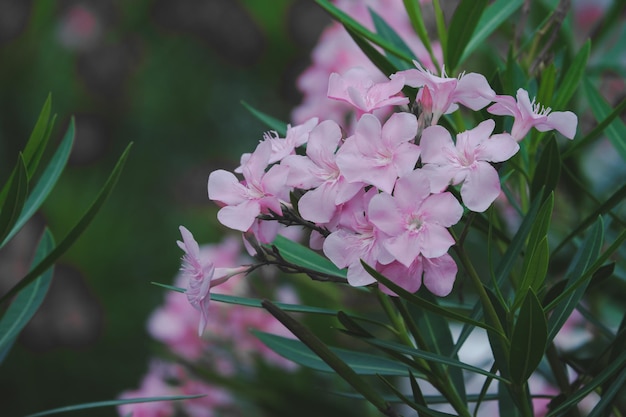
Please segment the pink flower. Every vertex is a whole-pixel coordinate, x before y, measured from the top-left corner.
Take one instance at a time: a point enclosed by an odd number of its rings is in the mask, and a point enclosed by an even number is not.
[[[338,228],[324,239],[322,248],[325,255],[339,268],[348,268],[347,277],[349,284],[353,286],[362,286],[372,284],[376,280],[362,267],[361,260],[374,268],[379,262],[386,263],[391,263],[394,259],[382,245],[382,238],[388,237],[378,229],[368,220],[367,209],[371,200],[378,192],[375,188],[371,188],[367,191],[362,190],[354,198],[342,206],[342,211],[338,217]]]
[[[208,193],[211,200],[218,201],[225,205],[218,213],[218,219],[221,223],[229,228],[245,232],[249,230],[258,215],[262,213],[267,214],[271,211],[282,215],[281,202],[288,200],[288,190],[285,185],[289,168],[275,164],[266,172],[265,170],[269,164],[272,148],[271,141],[262,141],[256,149],[244,163],[241,168],[245,180],[241,183],[233,173],[223,170],[211,171],[208,182]]]
[[[479,110],[491,103],[495,96],[495,92],[491,88],[483,75],[475,73],[463,74],[456,78],[450,78],[446,76],[445,71],[443,71],[442,77],[437,76],[426,70],[415,60],[416,69],[412,69],[401,71],[391,76],[392,80],[398,77],[404,77],[406,85],[413,87],[428,87],[432,100],[432,112],[433,114],[432,123],[436,124],[441,115],[451,113],[458,109],[457,102],[473,110]],[[420,92],[417,99],[421,98],[422,90]]]
[[[404,86],[404,81],[401,76],[389,81],[376,83],[367,70],[361,67],[353,67],[342,75],[333,72],[330,76],[328,86],[328,97],[334,99],[350,103],[362,113],[370,113],[374,110],[382,107],[408,104],[409,100],[407,97],[398,96]]]
[[[294,126],[288,125],[285,138],[280,138],[275,130],[267,132],[263,135],[264,141],[271,142],[271,151],[268,164],[277,163],[287,156],[295,154],[295,149],[303,144],[307,143],[311,130],[318,124],[319,120],[317,117],[313,117],[302,124]],[[234,170],[237,173],[242,173],[243,167],[249,159],[252,154],[246,153],[241,156],[241,166]]]
[[[551,112],[551,108],[545,108],[534,100],[531,102],[527,91],[521,88],[517,90],[517,102],[512,96],[496,96],[494,100],[496,102],[486,110],[495,115],[501,115],[512,116],[515,118],[511,131],[511,135],[516,141],[520,141],[525,137],[529,130],[533,127],[542,132],[555,129],[569,139],[573,139],[576,133],[577,123],[578,120],[576,115],[570,111],[562,112]]]
[[[462,183],[461,196],[465,205],[471,210],[477,212],[484,212],[498,196],[500,192],[500,180],[497,172],[489,162],[503,162],[513,156],[519,149],[517,142],[508,134],[491,135],[496,124],[493,120],[489,119],[482,122],[476,128],[457,134],[456,146],[446,128],[437,125],[429,127],[424,130],[421,140],[423,169],[428,175],[432,191],[437,192],[444,191],[450,184],[454,185]]]
[[[352,198],[361,188],[362,184],[357,183],[349,184],[341,174],[336,162],[335,152],[342,138],[340,127],[334,121],[324,121],[314,128],[310,135],[305,156],[293,155],[284,159],[282,165],[289,167],[288,185],[302,189],[311,189],[301,197],[298,205],[300,213],[304,219],[320,224],[329,222],[335,213],[338,206]]]
[[[379,266],[377,270],[386,277],[407,291],[413,293],[417,291],[421,286],[422,280],[427,289],[432,293],[438,296],[443,297],[449,294],[452,290],[458,270],[456,263],[448,253],[436,258],[427,258],[421,255],[417,257],[409,267],[407,267],[399,262],[394,262],[388,265]],[[381,290],[390,295],[397,295],[384,286],[381,286]]]
[[[420,254],[428,258],[437,258],[445,254],[449,248],[454,244],[454,240],[446,228],[456,224],[462,216],[463,209],[456,199],[448,192],[440,194],[431,194],[428,180],[423,170],[416,170],[398,179],[395,187],[393,196],[385,193],[381,193],[373,197],[369,205],[369,219],[378,228],[390,236],[383,244],[386,250],[406,267],[410,266]]]
[[[411,142],[417,133],[417,119],[413,114],[401,112],[392,115],[383,127],[375,116],[366,113],[357,123],[355,134],[346,140],[344,144],[337,153],[337,164],[345,178],[350,182],[362,182],[372,185],[385,192],[391,193],[397,178],[412,171],[420,155],[420,148]]]
[[[177,241],[178,246],[185,252],[182,259],[182,265],[181,270],[183,277],[188,282],[186,293],[188,301],[195,309],[200,311],[201,315],[198,331],[201,336],[208,322],[208,310],[210,298],[210,291],[213,286],[219,285],[225,282],[233,276],[246,273],[250,267],[244,266],[233,268],[215,268],[213,261],[206,257],[201,256],[199,246],[189,231],[184,227],[180,225],[180,231],[184,241]]]

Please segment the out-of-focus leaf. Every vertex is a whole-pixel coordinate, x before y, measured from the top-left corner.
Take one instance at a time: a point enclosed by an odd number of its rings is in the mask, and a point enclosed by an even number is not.
[[[139,398],[93,402],[62,407],[27,415],[26,417],[41,417],[50,415],[95,408],[108,407],[114,407],[127,404],[142,403],[164,401],[170,401],[191,399],[204,397],[206,394],[200,394],[198,395],[189,395],[171,396],[153,397]]]
[[[335,6],[327,0],[316,0],[317,3],[331,15],[334,19],[338,21],[346,27],[352,30],[360,36],[370,41],[384,49],[384,50],[409,63],[412,63],[412,57],[379,35],[372,32],[366,28],[347,14]]]
[[[241,103],[248,111],[269,128],[275,131],[282,137],[286,136],[287,127],[287,123],[268,115],[256,109],[245,101],[241,101]]]
[[[611,106],[607,103],[588,78],[583,78],[583,88],[593,114],[597,121],[600,122],[607,118],[611,114],[612,110]],[[626,161],[626,126],[622,120],[616,117],[608,126],[605,130],[607,136],[622,158]]]
[[[389,404],[385,400],[374,388],[363,379],[345,362],[315,335],[304,326],[269,301],[263,301],[263,307],[269,312],[289,330],[317,356],[333,369],[339,376],[361,394],[374,406],[384,414],[389,414],[391,409]]]
[[[0,320],[0,352],[7,352],[17,338],[19,334],[39,308],[48,290],[53,274],[53,268],[51,267],[30,284],[20,291]],[[36,250],[32,264],[34,266],[50,252],[54,246],[54,240],[50,232],[46,229],[40,242]]]
[[[626,197],[626,183],[612,195],[599,207],[582,221],[569,235],[567,235],[555,249],[553,253],[556,253],[562,249],[570,241],[581,233],[596,221],[598,217],[608,212],[613,208],[622,202],[623,202]]]
[[[547,321],[541,304],[531,288],[527,293],[524,300],[514,327],[511,339],[511,346],[509,366],[511,377],[517,383],[522,384],[529,378],[539,364],[545,351],[547,336]]]
[[[419,416],[430,417],[453,417],[456,415],[441,412],[436,410],[429,409],[427,406],[423,405],[411,400],[397,389],[396,386],[381,376],[380,378],[385,384],[400,400],[403,403],[417,411]]]
[[[591,44],[589,40],[587,41],[574,58],[563,77],[562,81],[559,84],[553,103],[554,109],[560,109],[565,107],[578,88],[584,75],[591,48]]]
[[[0,299],[0,304],[13,296],[39,276],[51,266],[78,238],[91,222],[110,194],[118,180],[125,162],[128,156],[132,143],[126,148],[103,187],[100,191],[96,199],[91,205],[87,211],[74,227],[51,253],[46,257]]]
[[[578,139],[568,146],[566,150],[563,154],[563,158],[567,158],[571,156],[580,148],[582,148],[588,145],[601,136],[608,125],[613,122],[614,119],[622,114],[626,108],[626,97],[601,121],[593,130],[580,139]]]
[[[254,335],[273,351],[287,359],[306,367],[323,372],[333,372],[333,369],[301,341],[254,330]],[[376,355],[367,354],[343,349],[330,347],[329,349],[356,372],[359,375],[384,375],[407,376],[407,365]]]
[[[563,413],[578,403],[619,372],[620,372],[619,377],[624,379],[626,371],[623,369],[626,364],[626,351],[622,351],[619,356],[609,363],[607,365],[603,370],[590,381],[585,384],[582,388],[572,394],[565,400],[549,412],[545,417],[553,417],[563,415]]]
[[[59,146],[41,176],[39,180],[28,197],[18,219],[0,246],[3,247],[23,226],[35,213],[41,206],[55,185],[66,165],[71,151],[75,133],[75,127],[73,117],[65,135]]]
[[[461,0],[454,13],[451,19],[448,30],[448,42],[444,53],[446,65],[451,74],[453,74],[467,45],[473,34],[479,26],[479,21],[488,3],[487,0]]]
[[[522,6],[524,0],[497,0],[487,7],[484,11],[470,39],[467,43],[459,60],[459,65],[463,62],[479,47],[484,44],[487,38],[496,30],[511,16]]]
[[[536,98],[537,102],[547,105],[551,104],[556,82],[556,67],[553,61],[541,73],[540,76],[540,81],[539,88]]]
[[[598,258],[604,239],[604,230],[602,218],[598,216],[598,219],[574,257],[565,275],[567,282],[565,289],[575,284],[579,277],[581,277]],[[549,332],[548,337],[548,342],[552,341],[574,309],[584,294],[591,278],[590,276],[587,281],[581,285],[566,298],[560,301],[550,316],[548,323]]]
[[[346,278],[348,271],[338,269],[331,261],[310,249],[285,237],[278,235],[272,243],[278,250],[281,256],[288,262],[301,267],[309,271],[318,272],[323,274],[340,278]]]
[[[542,152],[541,156],[535,170],[532,181],[530,194],[531,198],[535,198],[543,188],[543,196],[546,197],[556,188],[560,177],[561,167],[561,158],[558,146],[554,135],[551,136]]]
[[[23,208],[28,192],[28,175],[22,154],[20,153],[15,167],[11,176],[8,190],[5,201],[1,208],[0,217],[0,242],[4,242],[5,238],[16,223]]]
[[[394,29],[387,24],[384,19],[370,8],[369,7],[369,12],[372,18],[376,31],[376,33],[399,49],[403,51],[407,56],[412,57],[413,60],[417,59],[412,51],[400,36],[396,33]],[[394,65],[397,69],[407,69],[415,67],[412,63],[408,63],[404,60],[399,59],[392,55],[388,56],[388,58]]]

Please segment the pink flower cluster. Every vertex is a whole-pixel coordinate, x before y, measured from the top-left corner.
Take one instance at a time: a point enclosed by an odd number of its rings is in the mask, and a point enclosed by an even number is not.
[[[500,178],[494,165],[509,160],[519,149],[519,143],[533,126],[540,131],[555,129],[570,139],[575,135],[577,119],[572,112],[552,112],[529,100],[528,93],[520,88],[516,97],[496,95],[483,75],[475,73],[463,74],[457,78],[435,75],[416,62],[416,68],[397,72],[380,83],[358,68],[330,76],[328,97],[350,103],[358,116],[353,133],[346,136],[341,126],[335,121],[312,118],[297,126],[289,126],[284,139],[275,134],[265,136],[252,153],[244,156],[239,170],[243,179],[230,172],[218,170],[211,173],[208,182],[208,196],[222,207],[218,213],[218,220],[227,227],[252,235],[261,243],[270,243],[274,238],[279,222],[293,225],[293,218],[298,217],[312,230],[310,244],[312,248],[321,250],[338,268],[347,268],[348,282],[356,287],[376,282],[362,267],[361,260],[411,292],[418,290],[422,283],[434,294],[444,297],[452,290],[458,268],[447,250],[456,243],[448,229],[458,223],[466,210],[484,212],[500,194]],[[476,111],[489,106],[486,111],[496,115],[514,116],[511,132],[494,133],[496,122],[488,119],[454,137],[445,127],[437,124],[443,116],[455,112],[461,106]],[[409,98],[402,95],[402,89],[407,86],[419,88],[413,108],[418,114],[406,111]],[[382,119],[374,113],[377,109],[400,110]]]
[[[221,292],[245,297],[251,294],[245,281],[227,280],[231,276],[245,273],[249,267],[231,267],[251,262],[249,258],[243,257],[241,240],[232,236],[225,238],[220,244],[199,246],[189,231],[181,226],[182,241],[178,243],[184,252],[181,271],[173,285],[187,289],[186,295],[171,291],[166,292],[165,302],[152,313],[146,326],[152,338],[162,343],[176,356],[185,362],[197,364],[222,377],[240,377],[241,373],[250,374],[256,358],[283,369],[293,369],[294,364],[273,352],[251,333],[251,329],[287,337],[292,334],[268,313],[252,308],[233,304],[209,303],[210,293]],[[124,399],[184,395],[205,394],[201,398],[176,402],[155,402],[132,404],[119,407],[119,416],[125,416],[132,412],[134,416],[153,417],[168,417],[181,413],[193,417],[210,417],[219,415],[226,410],[238,410],[237,401],[229,391],[201,380],[177,363],[154,359],[139,388],[125,392],[119,397]],[[292,301],[295,296],[288,288],[277,297],[285,301]],[[198,310],[201,314],[200,329],[203,336],[198,334]]]

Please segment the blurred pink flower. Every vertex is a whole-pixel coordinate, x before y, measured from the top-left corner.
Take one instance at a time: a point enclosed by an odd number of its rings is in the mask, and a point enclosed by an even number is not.
[[[388,106],[401,105],[406,105],[410,100],[406,97],[398,95],[404,86],[404,80],[400,77],[383,82],[375,82],[368,71],[361,67],[354,67],[341,75],[337,73],[331,73],[328,83],[328,97],[334,99],[346,102],[352,105],[358,110],[360,114],[369,113],[376,109]]]
[[[533,126],[540,131],[547,131],[555,129],[569,139],[573,139],[576,133],[577,124],[578,120],[576,115],[570,111],[560,112],[552,112],[550,108],[546,108],[535,102],[535,100],[531,101],[527,91],[521,88],[517,90],[516,99],[510,96],[496,96],[494,100],[496,103],[492,105],[486,110],[492,114],[497,115],[514,116],[514,122],[511,131],[511,135],[515,140],[519,141],[523,139]]]

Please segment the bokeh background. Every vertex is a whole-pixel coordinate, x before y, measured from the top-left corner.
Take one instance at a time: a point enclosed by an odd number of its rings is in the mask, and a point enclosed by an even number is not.
[[[179,267],[178,226],[182,223],[192,230],[201,243],[218,240],[215,210],[206,197],[206,177],[215,168],[232,169],[241,153],[250,149],[261,139],[265,128],[241,106],[241,99],[285,121],[291,108],[300,101],[294,79],[308,65],[309,53],[329,18],[310,0],[115,0],[69,1],[0,0],[0,177],[5,178],[28,137],[46,98],[50,93],[57,124],[51,140],[59,141],[74,116],[78,133],[68,167],[41,212],[0,255],[0,291],[7,288],[25,272],[44,224],[48,225],[59,241],[92,202],[124,148],[132,141],[134,145],[118,186],[91,226],[59,263],[47,299],[0,368],[0,414],[14,416],[71,404],[116,398],[121,391],[137,386],[156,344],[146,335],[146,317],[163,300],[164,290],[152,285],[150,281],[170,282]],[[114,409],[90,411],[89,415],[116,415]]]

